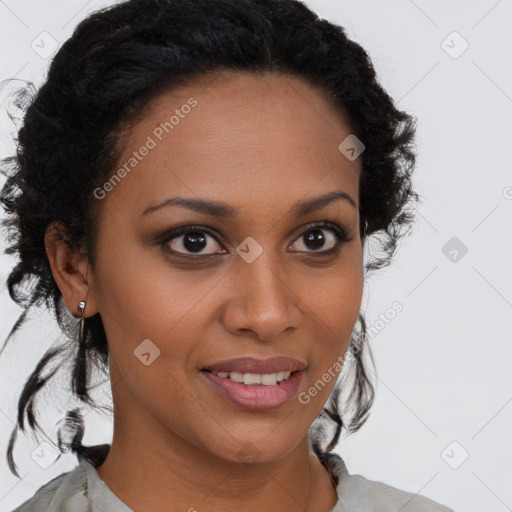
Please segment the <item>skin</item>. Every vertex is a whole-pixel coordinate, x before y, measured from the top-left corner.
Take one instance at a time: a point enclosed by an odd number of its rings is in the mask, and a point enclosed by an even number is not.
[[[87,298],[85,318],[100,313],[108,339],[114,411],[114,433],[110,453],[97,472],[110,489],[135,512],[212,511],[239,511],[242,502],[244,511],[330,511],[338,501],[329,473],[309,448],[308,431],[335,386],[334,378],[305,406],[295,397],[278,409],[255,412],[242,410],[219,395],[199,371],[210,363],[242,356],[263,358],[284,354],[308,363],[298,393],[308,390],[345,353],[360,308],[363,289],[363,248],[359,233],[359,188],[360,158],[350,162],[337,147],[353,131],[323,91],[299,79],[275,74],[260,75],[224,72],[155,98],[140,120],[127,130],[119,166],[143,145],[153,130],[193,96],[199,103],[101,201],[99,238],[94,269],[85,255],[74,253],[49,229],[45,241],[53,273],[69,310],[78,317],[77,303]],[[237,218],[220,218],[172,205],[142,216],[143,210],[172,196],[195,197],[224,202],[240,210]],[[327,219],[346,229],[351,240],[341,243],[339,253],[325,257],[304,239],[313,223]],[[181,235],[164,245],[154,242],[160,233],[195,224],[212,228],[217,239],[205,234],[209,245],[197,247],[200,254],[224,253],[194,263]],[[295,202],[319,196],[335,190],[345,191],[354,201],[336,200],[300,219],[289,212]],[[234,249],[250,235],[264,250],[252,263],[247,263]],[[144,339],[151,339],[161,354],[147,367],[133,353]],[[251,463],[241,461],[239,453],[249,442],[259,461]],[[338,243],[330,227],[322,227],[325,251]],[[170,256],[172,249],[185,257]]]

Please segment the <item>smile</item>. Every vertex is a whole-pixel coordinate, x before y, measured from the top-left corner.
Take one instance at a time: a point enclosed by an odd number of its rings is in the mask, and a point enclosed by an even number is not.
[[[215,372],[202,369],[201,373],[219,397],[240,409],[251,411],[265,411],[281,407],[290,401],[297,393],[304,373],[303,369],[292,372],[284,371],[267,374],[242,373],[238,372]]]
[[[282,371],[275,373],[260,374],[252,373],[228,372],[215,372],[216,375],[222,378],[229,378],[230,380],[248,385],[256,385],[271,386],[279,384],[289,378],[292,373],[291,371]]]

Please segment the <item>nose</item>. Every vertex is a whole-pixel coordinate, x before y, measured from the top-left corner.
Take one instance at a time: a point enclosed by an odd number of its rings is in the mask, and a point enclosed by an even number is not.
[[[226,329],[235,334],[249,336],[262,340],[273,340],[280,337],[286,332],[291,331],[297,327],[299,317],[298,298],[289,279],[289,273],[283,271],[282,266],[273,261],[264,251],[252,264],[242,260],[237,262],[237,266],[230,274],[231,293],[223,311],[222,320]]]

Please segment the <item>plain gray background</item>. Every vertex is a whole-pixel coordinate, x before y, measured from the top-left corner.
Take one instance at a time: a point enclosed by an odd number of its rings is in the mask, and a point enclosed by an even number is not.
[[[322,16],[341,24],[370,54],[384,87],[403,109],[417,115],[419,154],[415,180],[416,190],[424,197],[414,232],[399,251],[392,267],[372,276],[364,291],[368,325],[374,328],[371,344],[377,367],[377,396],[370,418],[361,431],[341,441],[337,448],[351,472],[432,498],[459,511],[503,512],[512,508],[512,445],[511,326],[512,310],[512,180],[511,165],[512,72],[510,62],[512,42],[512,0],[435,1],[415,0],[362,1],[308,0],[308,4]],[[0,512],[8,512],[30,496],[44,483],[76,465],[76,458],[68,454],[45,469],[37,465],[30,455],[44,439],[19,438],[15,453],[23,481],[8,472],[4,454],[15,419],[17,400],[27,376],[58,333],[46,314],[40,311],[14,339],[0,359]],[[0,0],[1,80],[15,77],[40,84],[53,50],[69,37],[76,24],[91,11],[113,2],[77,0],[55,1]],[[0,340],[2,344],[21,310],[9,298],[4,283],[15,259],[0,256]],[[56,383],[40,397],[56,404],[56,409],[42,405],[48,435],[55,437],[55,425],[66,405]],[[85,443],[111,442],[111,418],[88,414]],[[13,126],[5,112],[4,102],[12,86],[2,90],[0,157],[11,154]],[[390,322],[379,321],[397,301],[403,308]]]

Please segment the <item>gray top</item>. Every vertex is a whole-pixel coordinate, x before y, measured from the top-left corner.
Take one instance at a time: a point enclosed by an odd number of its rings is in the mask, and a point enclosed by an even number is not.
[[[60,475],[41,487],[33,496],[12,512],[134,512],[117,497],[100,478],[95,468],[101,463],[88,461],[83,457],[76,468]],[[343,460],[338,454],[329,453],[325,463],[329,468],[337,484],[338,502],[331,512],[402,512],[454,512],[453,510],[423,496],[403,491],[380,482],[368,480],[362,476],[349,474]]]

